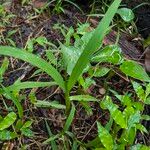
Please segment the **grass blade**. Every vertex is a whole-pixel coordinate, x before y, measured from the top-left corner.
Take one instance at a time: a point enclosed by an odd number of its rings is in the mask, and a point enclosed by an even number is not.
[[[64,128],[64,132],[68,131],[69,128],[74,118],[75,112],[75,106],[73,105],[72,104],[72,108],[68,117],[65,123]]]
[[[115,0],[108,10],[104,17],[101,21],[96,29],[93,34],[91,38],[85,47],[74,68],[69,79],[68,84],[68,90],[72,90],[71,89],[82,73],[84,69],[89,62],[91,55],[99,48],[101,44],[103,39],[107,32],[110,24],[120,4],[121,0]]]
[[[54,141],[60,137],[62,135],[60,134],[55,134],[57,135],[53,135],[45,141],[44,140],[43,144],[47,144],[52,141]]]
[[[45,120],[46,127],[49,135],[50,137],[53,136],[53,135],[47,121]],[[57,146],[55,140],[54,140],[50,142],[50,144],[52,148],[52,150],[57,150]]]
[[[11,100],[12,100],[12,101],[15,105],[17,108],[19,117],[22,118],[23,116],[23,109],[20,102],[19,102],[18,98],[15,97],[7,88],[3,87],[4,93],[3,95],[7,98]]]
[[[6,88],[10,91],[17,91],[18,89],[18,91],[22,89],[36,88],[43,87],[47,87],[45,86],[49,87],[57,84],[54,82],[18,82],[20,83],[15,83],[12,85]]]
[[[73,101],[83,101],[88,102],[93,101],[94,102],[98,102],[98,98],[97,100],[96,98],[89,95],[76,95],[74,96],[70,96],[70,100]]]
[[[3,62],[0,68],[0,78],[2,79],[5,72],[8,68],[9,62],[10,61],[6,58],[4,58]]]
[[[65,91],[65,84],[63,78],[57,70],[51,65],[44,60],[37,56],[28,52],[24,51],[20,49],[6,46],[0,46],[0,55],[10,56],[20,59],[29,63],[32,64],[32,65],[37,67],[44,71],[54,79],[61,88]]]
[[[62,109],[66,109],[66,106],[61,104],[57,103],[57,101],[54,101],[50,102],[41,100],[37,100],[34,104],[36,107],[47,108],[51,108]]]

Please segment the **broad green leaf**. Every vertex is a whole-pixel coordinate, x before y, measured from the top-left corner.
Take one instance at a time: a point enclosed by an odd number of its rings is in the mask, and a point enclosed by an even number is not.
[[[135,109],[135,110],[143,112],[142,111],[144,110],[144,106],[142,102],[132,102],[132,104]]]
[[[117,12],[125,22],[131,22],[134,18],[135,17],[133,11],[131,9],[127,8],[120,8],[120,10],[119,8]]]
[[[132,127],[136,127],[134,126],[140,122],[141,116],[140,111],[137,111],[137,112],[130,116],[128,120],[128,127],[129,131]]]
[[[148,105],[150,105],[150,96],[149,96],[145,99],[144,103]]]
[[[96,68],[93,73],[93,76],[96,77],[102,77],[106,75],[110,70],[109,68],[103,67],[99,67],[101,68]]]
[[[8,58],[4,58],[3,62],[0,68],[0,79],[2,79],[4,74],[8,67],[9,63],[9,62]]]
[[[67,69],[67,73],[70,75],[79,57],[81,53],[82,52],[78,49],[74,47],[67,47],[63,45],[61,45],[61,49],[63,56],[63,60]]]
[[[131,106],[132,102],[131,103],[131,98],[127,95],[115,95],[122,103],[124,106]]]
[[[33,137],[34,135],[32,130],[28,128],[21,128],[20,130],[22,134],[28,137]]]
[[[66,106],[58,103],[56,101],[48,102],[49,101],[36,100],[37,101],[33,104],[37,107],[48,108],[64,109],[66,109]]]
[[[124,110],[123,113],[126,117],[127,118],[128,118],[133,114],[135,113],[135,109],[131,106],[127,106]]]
[[[113,107],[112,111],[110,108],[109,110],[111,114],[112,117],[117,124],[121,126],[119,127],[126,128],[127,127],[126,120],[123,114],[122,112],[121,114],[121,111],[114,107]]]
[[[125,145],[125,146],[129,144],[130,145],[132,145],[135,140],[137,129],[136,131],[136,127],[132,127],[132,128],[124,130],[123,131],[122,135],[121,133],[121,138],[119,139],[119,143],[121,143]]]
[[[123,139],[129,142],[127,143],[130,145],[132,145],[134,143],[136,136],[137,131],[136,127],[131,127],[133,128],[129,128],[131,129],[124,132],[127,134],[127,139]]]
[[[0,140],[5,141],[6,140],[10,140],[15,138],[19,136],[14,132],[13,132],[6,130],[2,130],[4,131],[0,131]]]
[[[101,62],[105,62],[115,64],[120,64],[123,60],[122,54],[121,53],[121,49],[116,45],[110,45],[108,46],[107,46],[103,49],[97,54],[92,58],[92,62],[96,62],[100,63]]]
[[[150,79],[148,75],[145,71],[143,67],[138,64],[137,62],[131,60],[127,60],[125,61],[124,61],[120,67],[121,71],[128,76],[129,76],[142,81],[150,82]]]
[[[97,99],[96,98],[89,95],[76,95],[74,96],[70,96],[70,100],[73,101],[85,101],[86,102],[93,101],[97,102],[99,100]]]
[[[21,129],[30,127],[31,126],[33,122],[31,121],[26,121],[23,125]]]
[[[13,112],[9,113],[0,123],[0,131],[1,131],[11,126],[15,121],[17,117],[15,113]]]
[[[144,132],[148,134],[148,132],[146,128],[141,124],[137,124],[136,127],[136,128],[142,132]]]
[[[127,125],[125,117],[121,111],[119,110],[117,105],[115,103],[114,105],[110,97],[108,96],[106,96],[106,99],[101,102],[101,106],[108,109],[111,115],[111,116],[118,125],[120,125],[120,127],[125,128],[127,128]]]
[[[73,104],[69,115],[65,123],[64,127],[63,131],[64,129],[64,132],[68,131],[69,127],[70,127],[73,120],[74,119],[75,111],[76,110],[74,105]]]
[[[88,88],[92,85],[95,85],[97,83],[94,81],[95,80],[90,77],[85,78],[85,81],[84,78],[82,76],[78,78],[80,79],[78,81],[81,86],[82,86],[85,91],[89,89]]]
[[[43,36],[36,38],[35,40],[39,45],[44,46],[46,46],[44,45],[48,42],[46,38],[47,37],[41,37]]]
[[[144,101],[145,99],[145,91],[144,91],[142,86],[138,83],[136,82],[132,82],[133,87],[137,95],[140,99],[140,100]]]
[[[123,131],[122,135],[121,133],[121,138],[119,139],[119,143],[121,143],[126,146],[126,145],[130,144],[128,145],[132,145],[135,139],[136,135],[136,129],[137,128],[133,127],[132,128],[124,130]]]
[[[16,131],[18,131],[22,128],[23,124],[23,123],[22,119],[18,119],[15,126]]]
[[[18,83],[13,83],[15,84],[8,86],[10,87],[5,87],[10,91],[18,91],[22,89],[35,88],[44,87],[48,86],[46,87],[49,87],[57,84],[54,82],[16,82]]]
[[[132,101],[130,95],[126,93],[125,95],[119,95],[116,91],[112,90],[110,90],[118,100],[120,100],[121,103],[125,106],[131,106],[132,105]]]
[[[29,63],[35,66],[44,71],[54,79],[61,88],[65,91],[65,84],[63,79],[59,72],[51,65],[44,60],[37,56],[28,52],[22,50],[17,48],[14,48],[6,46],[0,46],[0,55],[4,55],[14,57],[20,59]]]
[[[92,36],[89,41],[86,45],[83,51],[74,67],[69,79],[68,84],[68,90],[71,90],[75,83],[78,79],[80,75],[81,75],[83,71],[86,67],[90,60],[93,53],[96,52],[101,45],[102,41],[104,37],[107,33],[109,26],[109,25],[111,22],[121,2],[121,0],[115,0],[109,8],[104,17],[99,24],[92,35]]]
[[[98,132],[98,136],[100,139],[100,140],[104,146],[107,150],[112,150],[113,148],[113,138],[112,137],[106,129],[98,122],[97,121]]]

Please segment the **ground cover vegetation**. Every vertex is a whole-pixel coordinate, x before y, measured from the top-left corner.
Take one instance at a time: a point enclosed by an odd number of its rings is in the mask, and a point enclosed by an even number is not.
[[[150,130],[149,126],[150,116],[150,95],[149,58],[150,37],[147,37],[148,27],[143,31],[147,30],[146,35],[142,37],[139,33],[143,33],[138,26],[138,16],[136,16],[136,10],[142,7],[149,8],[150,4],[148,1],[136,3],[135,7],[127,5],[128,1],[114,0],[104,0],[102,1],[90,0],[86,2],[78,0],[51,0],[53,1],[28,0],[16,1],[9,0],[0,3],[0,59],[1,63],[0,72],[0,149],[16,149],[20,150],[29,149],[50,149],[55,150],[59,149],[70,150],[84,150],[88,149],[103,150],[123,150],[127,149],[134,150],[150,150]]]

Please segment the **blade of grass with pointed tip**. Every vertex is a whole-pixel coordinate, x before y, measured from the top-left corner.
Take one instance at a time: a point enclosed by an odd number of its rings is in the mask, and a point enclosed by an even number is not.
[[[50,137],[54,135],[52,133],[50,127],[46,119],[45,121],[46,126],[49,136]],[[55,140],[52,140],[50,143],[50,144],[52,148],[52,150],[57,150],[57,146]]]
[[[121,0],[115,0],[110,7],[96,29],[93,34],[91,38],[83,50],[83,51],[76,64],[72,72],[68,82],[68,90],[72,90],[71,89],[82,73],[84,69],[89,62],[91,55],[99,48],[101,44],[103,39],[107,32],[110,24],[121,2]]]
[[[54,82],[18,82],[20,83],[15,83],[12,85],[11,85],[8,87],[6,88],[10,91],[14,91],[24,89],[34,88],[45,87],[49,87],[54,85],[58,85]]]
[[[44,71],[54,79],[61,88],[65,91],[65,84],[63,78],[57,70],[51,65],[44,60],[39,57],[35,55],[25,51],[21,49],[5,46],[0,46],[0,55],[10,56],[20,59],[29,63],[32,64],[32,65],[37,67]]]
[[[60,134],[55,134],[57,135],[53,135],[45,141],[44,140],[43,144],[48,144],[48,143],[57,139],[62,135]]]

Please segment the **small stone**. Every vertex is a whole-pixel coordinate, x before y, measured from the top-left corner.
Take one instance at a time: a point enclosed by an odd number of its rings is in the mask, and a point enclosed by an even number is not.
[[[99,91],[100,94],[103,95],[107,92],[106,91],[104,88],[100,88]]]

